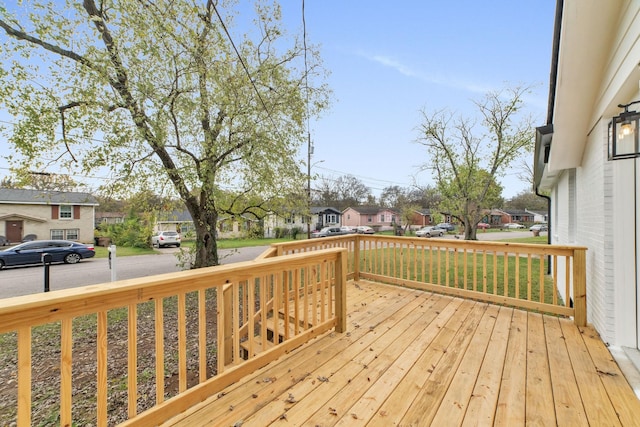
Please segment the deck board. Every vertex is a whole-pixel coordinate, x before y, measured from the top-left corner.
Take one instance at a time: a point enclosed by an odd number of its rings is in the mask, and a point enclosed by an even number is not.
[[[543,316],[536,313],[532,313],[528,315],[527,327],[528,326],[527,340],[526,401],[526,424],[547,426],[556,425],[556,418],[554,406],[548,355],[546,346]]]
[[[348,288],[348,330],[342,334],[330,332],[294,350],[164,424],[170,426],[240,425],[244,426],[353,425],[381,426],[398,425],[512,425],[539,424],[580,425],[633,425],[639,421],[640,404],[606,347],[592,328],[578,328],[569,320],[447,296],[361,281]]]

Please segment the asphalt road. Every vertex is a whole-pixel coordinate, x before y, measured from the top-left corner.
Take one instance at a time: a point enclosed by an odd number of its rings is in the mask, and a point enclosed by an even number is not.
[[[111,281],[111,274],[108,259],[103,258],[84,260],[75,265],[61,264],[50,265],[49,287],[51,291],[102,283],[107,283]],[[149,276],[166,273],[180,271],[174,254],[178,248],[162,248],[157,255],[147,255],[122,257],[116,258],[116,271],[118,280]],[[0,299],[44,292],[44,267],[40,266],[10,268],[0,271]],[[236,250],[220,250],[220,260],[222,264],[250,260],[254,259],[269,246],[243,248]],[[486,233],[479,231],[477,235],[479,240],[498,240],[528,236],[532,235],[528,230],[520,231],[511,231]],[[444,237],[453,239],[454,235],[448,235]]]
[[[108,259],[104,258],[90,258],[73,265],[65,264],[54,264],[49,267],[49,287],[51,291],[102,283],[107,283],[111,281],[111,272]],[[128,256],[116,258],[116,272],[118,280],[149,276],[166,273],[180,271],[174,253],[179,250],[172,248],[164,248],[159,250],[160,254],[154,255]],[[44,292],[44,266],[39,266],[6,268],[0,271],[0,299],[5,298]],[[268,246],[243,248],[239,250],[220,250],[220,263],[225,264],[254,259],[265,250]]]

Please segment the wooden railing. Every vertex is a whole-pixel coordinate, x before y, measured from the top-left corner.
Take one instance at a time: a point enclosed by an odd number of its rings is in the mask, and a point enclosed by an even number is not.
[[[341,236],[275,244],[268,253],[272,255],[306,252],[321,247],[342,247],[349,250],[348,277],[357,280],[361,278],[427,290],[566,316],[574,318],[575,324],[586,326],[586,247],[547,245],[427,238],[398,237],[379,235],[348,235]]]
[[[17,426],[56,424],[65,426],[87,424],[156,425],[185,410],[306,341],[333,328],[340,333],[346,329],[346,278],[378,281],[573,317],[577,324],[586,325],[586,248],[578,247],[362,235],[349,235],[276,244],[255,261],[0,300],[0,345],[5,373],[15,371],[17,379],[9,378],[1,392],[15,387],[15,408],[0,408],[0,420],[17,420]],[[95,402],[78,417],[77,393]],[[33,376],[45,376],[47,380],[43,389],[33,390]],[[109,404],[125,393],[126,411]],[[82,361],[91,360],[87,367],[74,363],[74,354],[83,354]],[[83,382],[91,384],[92,389],[77,391]]]
[[[3,357],[14,351],[16,373],[14,418],[19,426],[54,424],[65,426],[91,424],[101,426],[119,423],[155,425],[186,409],[312,338],[333,328],[340,333],[346,329],[346,249],[330,249],[307,253],[123,281],[113,283],[0,300],[0,335]],[[91,419],[78,418],[73,392],[88,374],[94,387]],[[32,391],[32,378],[36,367],[47,370],[47,390]],[[126,389],[127,409],[124,414],[115,413],[108,405]],[[92,366],[74,365],[74,353],[92,353]],[[53,396],[57,407],[45,408],[43,395]],[[38,342],[43,339],[51,340],[52,335],[56,337],[41,354]],[[140,390],[148,383],[156,383],[152,391]],[[33,407],[37,407],[39,416],[32,417]],[[177,386],[170,388],[169,381],[174,379]],[[82,399],[88,399],[84,390]]]

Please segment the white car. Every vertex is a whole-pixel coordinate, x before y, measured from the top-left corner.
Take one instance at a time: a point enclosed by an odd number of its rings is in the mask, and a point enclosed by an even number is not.
[[[181,243],[181,238],[179,233],[175,231],[158,231],[151,237],[152,246],[160,248],[167,246],[173,246],[180,247]]]
[[[441,228],[432,226],[426,226],[417,231],[416,232],[416,236],[419,237],[435,237],[433,236],[442,237],[444,234],[445,230]]]
[[[368,226],[359,226],[357,227],[356,228],[356,232],[359,234],[374,234],[375,232],[376,231],[372,228]]]
[[[503,225],[503,228],[512,229],[524,229],[525,227],[524,225],[517,223],[508,223]]]

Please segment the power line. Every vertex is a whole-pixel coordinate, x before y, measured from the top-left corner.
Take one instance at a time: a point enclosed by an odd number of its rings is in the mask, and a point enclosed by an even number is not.
[[[381,183],[377,185],[387,184],[391,184],[405,186],[409,187],[413,184],[404,183],[395,181],[379,179],[351,173],[328,168],[320,166],[316,166],[317,169],[326,170],[326,171],[343,175],[350,175],[364,180],[371,181]],[[383,189],[382,187],[377,189]]]
[[[279,135],[278,128],[275,122],[262,97],[246,65],[244,60],[240,54],[223,20],[216,7],[215,2],[210,2],[219,20],[221,25],[235,52],[245,72],[246,73],[253,88],[269,119],[274,127],[275,132]]]

